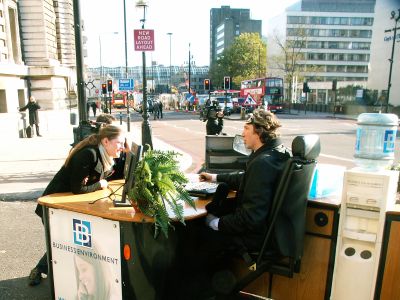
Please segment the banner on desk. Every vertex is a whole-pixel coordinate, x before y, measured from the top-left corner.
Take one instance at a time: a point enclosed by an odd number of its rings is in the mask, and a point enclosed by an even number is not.
[[[93,216],[57,209],[49,209],[49,215],[53,273],[54,281],[55,299],[122,299],[121,277],[120,236],[119,222],[108,220]]]

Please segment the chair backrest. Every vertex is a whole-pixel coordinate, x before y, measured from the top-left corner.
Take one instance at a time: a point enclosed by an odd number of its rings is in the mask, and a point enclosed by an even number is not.
[[[302,135],[295,138],[292,143],[292,156],[288,161],[286,166],[283,172],[275,193],[270,213],[267,221],[268,225],[268,229],[265,236],[263,246],[258,256],[257,263],[259,264],[263,258],[266,247],[273,242],[281,255],[297,260],[301,258],[303,250],[303,244],[305,232],[305,219],[309,190],[311,185],[313,174],[316,164],[316,159],[319,155],[320,151],[320,141],[318,135]]]

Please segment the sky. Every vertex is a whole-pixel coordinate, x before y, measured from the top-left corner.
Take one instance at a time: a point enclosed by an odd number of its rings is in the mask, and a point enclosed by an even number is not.
[[[171,64],[180,66],[188,63],[189,57],[189,43],[190,45],[191,63],[200,66],[208,66],[209,62],[210,14],[210,9],[225,6],[250,9],[250,19],[262,20],[262,34],[266,36],[268,20],[273,17],[283,12],[285,8],[300,0],[195,0],[147,0],[148,6],[146,13],[145,29],[154,29],[155,37],[155,51],[146,51],[146,64],[150,65],[151,61],[168,66],[171,58]],[[88,56],[84,62],[90,67],[98,67],[100,63],[100,43],[101,45],[101,65],[106,66],[125,66],[124,17],[123,0],[81,0],[81,17],[84,23],[84,34],[87,38],[87,50]],[[126,0],[128,60],[128,66],[142,66],[142,57],[140,52],[134,50],[133,31],[142,27],[139,19],[143,19],[143,9],[135,7],[137,0]],[[170,36],[166,34],[171,32],[171,53],[170,50]]]

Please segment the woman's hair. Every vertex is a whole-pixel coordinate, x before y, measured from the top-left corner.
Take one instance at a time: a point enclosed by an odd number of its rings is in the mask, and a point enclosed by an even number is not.
[[[92,146],[99,145],[101,141],[103,138],[107,138],[109,140],[117,138],[121,133],[122,131],[119,127],[112,125],[106,125],[108,126],[101,127],[98,134],[93,134],[87,137],[81,141],[73,148],[71,150],[63,166],[67,166],[73,156],[82,149],[88,146]]]
[[[266,143],[269,139],[274,139],[280,136],[278,129],[282,125],[276,115],[270,112],[271,111],[267,111],[260,109],[255,109],[246,122],[245,123],[252,124],[254,128],[254,132],[259,136],[262,143]]]
[[[102,113],[104,114],[100,114],[96,119],[96,123],[97,122],[108,124],[112,124],[113,121],[116,121],[116,118],[110,114],[108,114]]]

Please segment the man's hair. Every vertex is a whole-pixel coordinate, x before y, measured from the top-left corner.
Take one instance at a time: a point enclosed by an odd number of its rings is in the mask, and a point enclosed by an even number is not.
[[[96,122],[100,123],[104,123],[109,125],[113,124],[111,123],[116,120],[116,118],[110,114],[103,114],[105,113],[101,114],[96,118]]]
[[[255,109],[246,122],[248,124],[253,124],[254,130],[259,136],[262,143],[266,143],[269,139],[274,139],[280,136],[280,134],[277,129],[282,126],[278,118],[272,112],[261,109]]]

